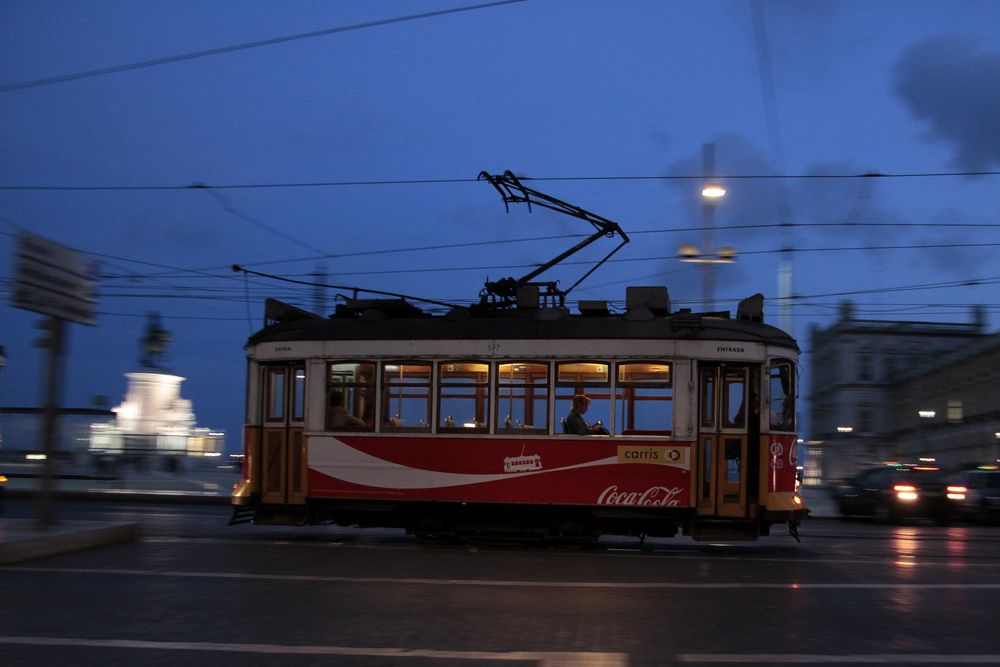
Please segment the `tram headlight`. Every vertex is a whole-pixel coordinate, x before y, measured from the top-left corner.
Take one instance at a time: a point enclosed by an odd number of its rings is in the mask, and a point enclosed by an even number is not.
[[[900,484],[898,485],[894,485],[893,489],[898,499],[902,501],[912,502],[918,500],[918,495],[916,487],[911,485],[904,485]]]
[[[946,491],[947,499],[958,501],[964,500],[968,489],[964,486],[956,485],[948,485]]]

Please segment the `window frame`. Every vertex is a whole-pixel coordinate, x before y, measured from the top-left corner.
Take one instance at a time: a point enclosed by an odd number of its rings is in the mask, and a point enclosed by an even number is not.
[[[493,365],[489,360],[468,358],[443,359],[436,364],[434,393],[437,415],[435,421],[437,433],[490,434],[493,409],[491,395],[491,385],[494,374]],[[460,389],[471,389],[474,408],[473,422],[466,422],[459,419],[450,424],[445,421],[453,415],[446,415],[444,407],[446,400],[469,398]],[[445,377],[445,370],[447,366],[479,364],[485,368],[486,380],[460,381],[456,380],[450,381]],[[450,389],[456,393],[446,393]],[[471,423],[475,426],[467,426]]]
[[[379,362],[379,432],[392,433],[430,433],[434,422],[435,372],[435,363],[427,359],[388,359]],[[397,424],[393,420],[402,419],[403,401],[407,399],[421,399],[421,395],[409,395],[407,391],[417,391],[421,389],[427,390],[424,399],[426,420],[422,416],[416,425]],[[421,367],[427,369],[427,381],[412,381],[395,383],[387,381],[390,366],[398,366],[400,371],[407,367]],[[392,402],[394,398],[399,400],[399,409],[393,416],[392,409]],[[394,389],[400,392],[398,396],[391,395]]]
[[[334,432],[374,432],[377,419],[379,363],[370,359],[325,359],[324,415],[323,422],[325,431]],[[366,422],[365,426],[350,424],[336,426],[331,423],[331,406],[333,394],[338,389],[344,394],[344,406],[352,417],[362,419]],[[336,384],[332,381],[333,367],[355,364],[354,377],[359,377],[361,366],[370,366],[370,382],[353,381]],[[363,409],[361,415],[356,414],[357,399],[359,395],[368,399],[370,406]]]
[[[613,398],[614,362],[605,358],[577,358],[573,359],[556,360],[552,371],[553,393],[551,401],[554,413],[564,407],[563,413],[568,415],[572,408],[572,397],[578,393],[583,393],[591,399],[590,403],[591,409],[596,404],[607,408],[596,412],[598,417],[593,421],[587,419],[588,423],[592,425],[600,420],[605,426],[614,424],[614,402]],[[605,379],[604,383],[593,381],[560,381],[560,368],[573,364],[588,364],[605,366]],[[554,418],[552,426],[554,434],[565,434],[565,416],[560,416],[557,423]],[[560,389],[572,388],[572,392],[568,396],[561,394]],[[587,392],[586,388],[602,390],[600,392]],[[567,406],[559,405],[561,401],[567,401]]]
[[[671,360],[661,359],[630,359],[616,362],[614,375],[615,381],[616,422],[614,432],[623,435],[672,435],[674,430],[674,396],[673,391],[674,365]],[[637,428],[635,424],[635,416],[637,404],[644,401],[660,401],[669,403],[669,428]],[[667,381],[622,380],[622,372],[629,366],[639,365],[665,366],[667,370]],[[669,389],[669,395],[665,397],[658,396],[643,398],[637,392],[642,389]],[[631,419],[631,428],[626,428],[626,420]]]
[[[512,434],[547,434],[551,423],[550,410],[553,395],[552,386],[553,371],[551,361],[535,359],[506,359],[497,361],[494,373],[494,397],[495,433]],[[518,402],[525,406],[531,405],[532,413],[537,413],[534,407],[534,402],[540,400],[532,395],[539,389],[544,391],[542,398],[544,404],[541,417],[544,421],[544,426],[537,426],[538,414],[533,414],[533,422],[530,426],[524,423],[508,425],[506,420],[513,417],[508,409],[506,416],[501,420],[503,412],[502,403],[509,401],[508,405]],[[544,383],[510,381],[505,384],[501,368],[505,366],[516,366],[522,364],[543,367],[545,372]],[[525,394],[518,396],[512,393],[505,396],[500,393],[505,389],[512,392],[519,389],[524,390]],[[523,413],[528,413],[526,408]]]

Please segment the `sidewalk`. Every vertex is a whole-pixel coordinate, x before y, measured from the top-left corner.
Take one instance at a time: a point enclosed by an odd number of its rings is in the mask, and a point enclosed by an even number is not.
[[[12,519],[0,518],[0,565],[91,548],[114,543],[137,540],[140,536],[140,527],[138,523],[118,522],[62,521],[42,526],[32,519]]]
[[[191,471],[180,474],[168,474],[156,471],[105,478],[82,474],[63,474],[51,482],[53,499],[140,502],[209,503],[229,504],[228,492],[235,474],[231,472]],[[41,526],[37,520],[6,518],[0,513],[0,565],[139,539],[141,531],[138,522],[60,521]],[[8,479],[4,493],[7,498],[32,498],[39,492],[40,482],[36,466],[7,466],[6,470],[16,470]]]

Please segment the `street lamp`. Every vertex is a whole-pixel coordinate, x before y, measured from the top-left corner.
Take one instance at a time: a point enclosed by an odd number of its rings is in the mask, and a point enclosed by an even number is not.
[[[731,247],[725,247],[715,250],[713,237],[715,208],[726,195],[726,190],[721,184],[710,182],[704,185],[701,191],[703,216],[703,241],[701,249],[692,244],[683,244],[677,249],[681,262],[698,263],[703,265],[703,299],[706,311],[714,310],[714,265],[732,263],[736,261],[736,249]],[[710,173],[714,159],[709,145],[707,146],[705,156],[706,175]]]
[[[725,196],[726,192],[725,188],[716,183],[708,183],[702,190],[701,195],[707,200],[713,200],[720,199]]]
[[[925,425],[936,417],[936,411],[924,409],[925,410],[918,410],[918,417],[920,418],[919,439],[919,454],[926,454],[930,448],[928,443],[927,432]]]

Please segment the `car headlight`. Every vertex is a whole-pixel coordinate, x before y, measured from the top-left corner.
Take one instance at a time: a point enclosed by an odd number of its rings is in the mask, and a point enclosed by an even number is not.
[[[964,500],[967,493],[967,489],[965,486],[957,485],[949,485],[946,490],[948,499],[957,501]]]

